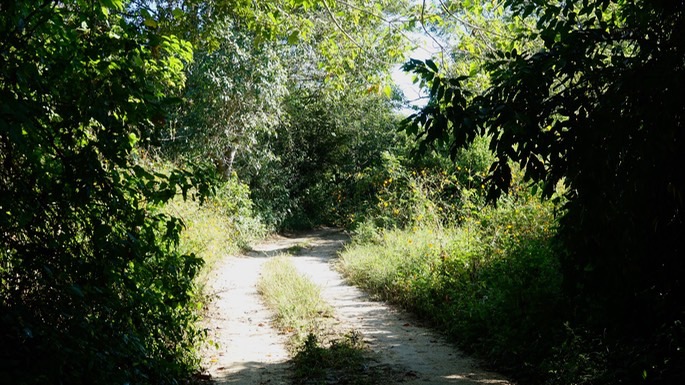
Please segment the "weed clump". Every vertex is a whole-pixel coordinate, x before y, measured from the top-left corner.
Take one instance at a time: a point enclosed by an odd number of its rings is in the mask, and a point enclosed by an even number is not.
[[[482,205],[480,198],[464,195],[460,206],[451,211],[452,220],[443,221],[425,216],[422,222],[416,219],[404,226],[387,228],[367,221],[358,227],[357,235],[340,257],[339,267],[351,282],[384,299],[399,305],[430,321],[468,351],[477,353],[505,372],[515,372],[518,378],[544,378],[549,367],[554,367],[555,347],[561,345],[565,335],[559,309],[562,305],[562,275],[554,236],[556,227],[553,203],[543,202],[523,189],[500,200],[496,207]]]

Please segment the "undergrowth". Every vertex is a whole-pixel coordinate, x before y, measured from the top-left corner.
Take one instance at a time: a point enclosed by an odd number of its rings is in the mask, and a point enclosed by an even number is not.
[[[363,385],[380,384],[381,376],[377,376],[370,372],[367,364],[368,358],[365,350],[365,346],[359,334],[354,332],[350,332],[330,341],[327,347],[315,334],[308,334],[306,338],[298,350],[294,358],[294,378],[296,383],[303,384],[337,383]]]
[[[552,236],[555,230],[553,204],[541,202],[529,194],[513,194],[499,202],[498,207],[465,205],[459,209],[459,220],[444,226],[440,221],[414,221],[406,227],[386,229],[377,227],[371,221],[360,225],[352,242],[341,255],[339,267],[351,282],[384,299],[400,305],[429,320],[468,351],[475,352],[504,372],[517,371],[517,378],[542,378],[553,364],[554,348],[564,332],[562,321],[557,318],[561,295],[561,274]]]
[[[166,205],[164,209],[169,214],[179,218],[183,221],[184,228],[180,236],[180,250],[184,253],[193,253],[204,261],[204,267],[200,274],[198,281],[203,285],[207,273],[212,270],[216,263],[227,255],[232,255],[249,248],[250,243],[266,236],[267,230],[253,210],[252,202],[249,197],[249,188],[234,176],[232,178],[215,187],[215,193],[201,204],[197,201],[184,199],[178,195]]]
[[[333,309],[320,297],[320,288],[298,272],[287,254],[284,254],[273,258],[265,263],[257,288],[269,308],[276,312],[274,321],[277,328],[290,333],[289,342],[291,350],[295,350],[303,344],[309,334],[321,336],[325,330],[325,320],[332,315]]]

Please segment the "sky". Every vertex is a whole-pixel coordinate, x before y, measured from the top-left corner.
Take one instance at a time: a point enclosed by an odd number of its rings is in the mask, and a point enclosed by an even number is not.
[[[393,68],[391,76],[394,81],[404,93],[405,97],[413,106],[422,107],[428,100],[422,99],[427,93],[421,92],[420,88],[412,82],[413,75],[405,72],[401,69],[402,64],[399,64]],[[413,37],[418,43],[418,47],[411,51],[405,60],[414,59],[425,60],[430,58],[440,51],[440,47],[437,46],[434,41],[425,35],[416,33]],[[410,108],[405,110],[411,112]]]

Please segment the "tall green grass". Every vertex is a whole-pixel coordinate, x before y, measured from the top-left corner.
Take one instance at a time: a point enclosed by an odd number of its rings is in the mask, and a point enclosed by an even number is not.
[[[445,226],[431,222],[401,229],[378,229],[363,227],[340,257],[339,267],[351,282],[383,298],[409,309],[433,323],[469,351],[477,352],[502,369],[519,370],[518,377],[532,376],[540,378],[544,375],[558,335],[563,332],[556,310],[560,306],[561,292],[561,273],[553,239],[554,227],[553,206],[531,197],[502,200],[497,207],[485,207],[464,212],[459,225]]]
[[[201,204],[194,200],[185,200],[179,195],[164,207],[165,212],[181,219],[185,225],[180,237],[180,250],[185,253],[193,253],[203,259],[204,267],[199,277],[201,284],[216,263],[226,256],[236,254],[243,250],[248,249],[251,243],[266,236],[267,230],[253,210],[248,187],[234,177],[216,187],[214,195]]]

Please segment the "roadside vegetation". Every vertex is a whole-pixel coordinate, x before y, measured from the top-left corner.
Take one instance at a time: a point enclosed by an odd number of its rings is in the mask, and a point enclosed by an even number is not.
[[[683,260],[685,225],[685,140],[683,90],[685,86],[685,6],[682,1],[572,0],[437,1],[381,0],[271,0],[258,2],[195,0],[0,1],[0,383],[177,384],[192,376],[199,364],[202,269],[269,232],[331,225],[348,228],[355,237],[341,259],[341,269],[355,283],[432,321],[456,342],[523,382],[534,384],[680,383],[685,376],[685,264]],[[425,93],[425,105],[410,105],[389,75],[401,62]],[[298,323],[300,342],[311,359],[330,352],[326,341]],[[417,30],[441,49],[429,60],[408,59]],[[351,336],[335,346],[357,346]]]
[[[177,196],[164,206],[164,212],[182,220],[184,227],[180,234],[179,245],[180,251],[184,253],[193,253],[203,260],[204,264],[200,274],[199,283],[204,284],[205,274],[212,270],[216,263],[227,256],[235,255],[243,251],[249,250],[251,244],[265,237],[269,231],[254,211],[247,186],[234,177],[214,187],[215,192],[202,203],[191,200],[184,200],[182,196]]]
[[[558,249],[555,242],[556,224],[553,214],[553,205],[527,193],[501,200],[497,207],[476,207],[465,209],[459,223],[445,225],[438,221],[415,221],[406,227],[385,228],[367,224],[360,226],[354,234],[352,243],[342,252],[338,266],[350,281],[380,298],[410,310],[431,323],[467,351],[478,354],[488,362],[496,363],[498,370],[513,374],[520,379],[544,376],[546,368],[561,367],[554,360],[554,350],[564,333],[559,316],[562,276],[557,255]]]
[[[441,164],[404,165],[398,162],[390,163],[383,178],[379,180],[376,202],[354,228],[352,241],[341,254],[338,266],[351,282],[384,299],[410,310],[427,320],[467,350],[496,363],[499,370],[515,372],[518,378],[543,377],[546,367],[558,367],[549,361],[564,332],[558,311],[562,301],[561,290],[562,276],[557,255],[555,203],[541,200],[521,179],[522,174],[516,174],[517,181],[510,194],[499,199],[496,206],[487,205],[483,180],[492,158],[487,146],[488,138],[481,138],[469,148],[460,152],[447,172]]]

